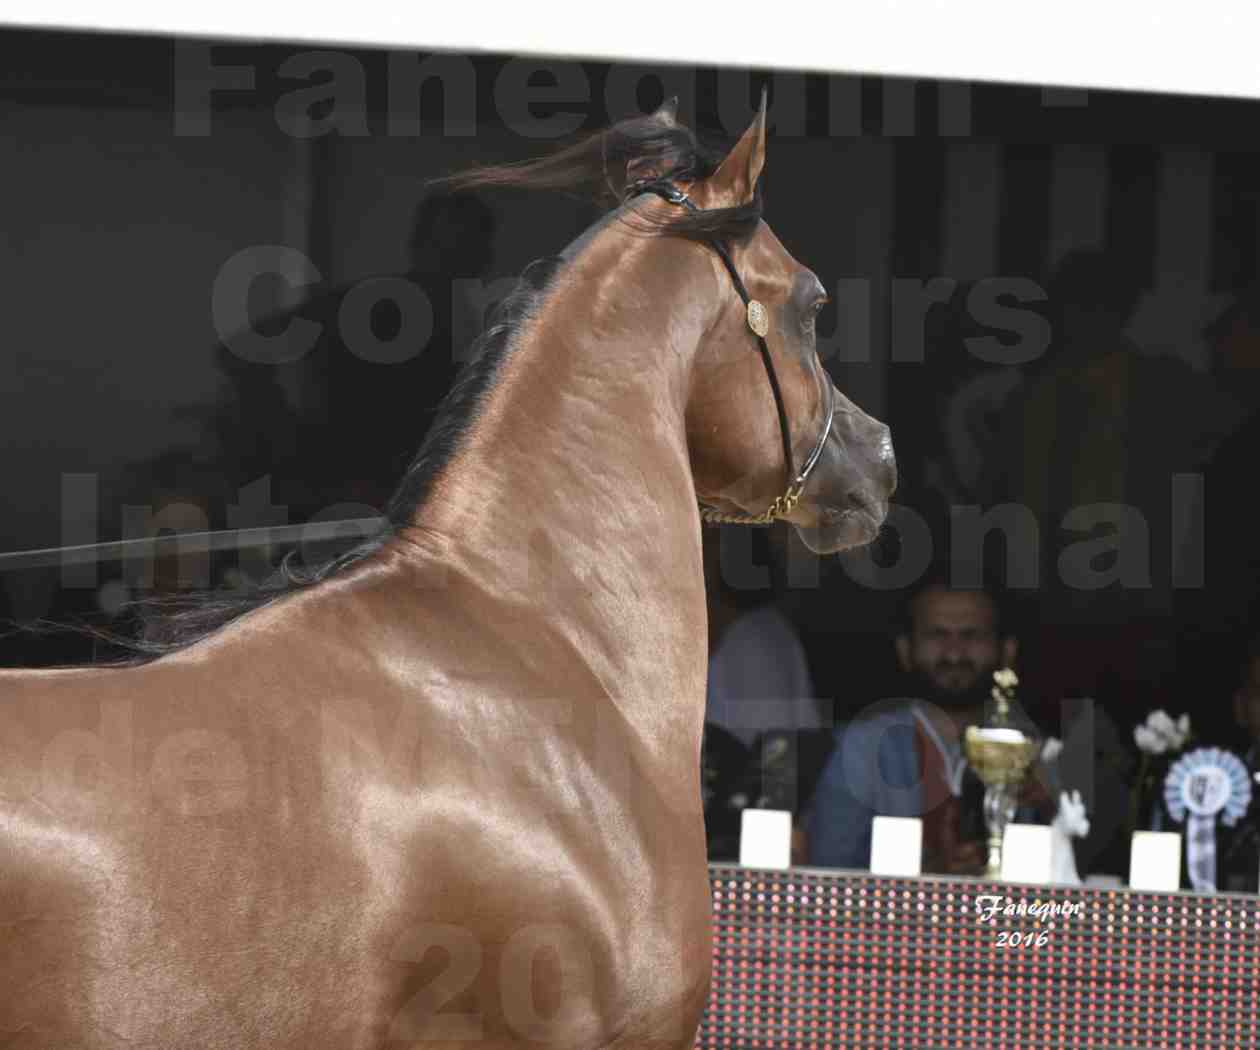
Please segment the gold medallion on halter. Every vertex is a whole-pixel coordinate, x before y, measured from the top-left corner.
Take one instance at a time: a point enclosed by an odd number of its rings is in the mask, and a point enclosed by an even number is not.
[[[747,304],[747,321],[750,328],[756,335],[763,338],[769,333],[769,320],[768,311],[758,300],[750,299]]]

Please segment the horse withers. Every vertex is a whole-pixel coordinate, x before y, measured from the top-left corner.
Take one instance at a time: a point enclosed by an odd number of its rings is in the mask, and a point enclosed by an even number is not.
[[[790,521],[813,551],[833,552],[871,540],[884,518],[896,478],[888,431],[834,390],[814,351],[813,318],[826,297],[818,279],[787,252],[759,215],[766,117],[762,111],[728,156],[710,158],[667,105],[536,162],[466,173],[465,185],[570,186],[604,178],[617,206],[559,258],[532,268],[490,329],[399,488],[384,535],[316,574],[237,606],[214,603],[173,627],[158,654],[117,666],[0,672],[0,1046],[7,1050],[161,1050],[557,1047],[575,1050],[690,1048],[709,989],[710,913],[699,773],[707,661],[700,518]]]

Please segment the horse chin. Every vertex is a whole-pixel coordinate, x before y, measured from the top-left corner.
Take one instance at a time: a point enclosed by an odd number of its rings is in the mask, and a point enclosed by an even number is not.
[[[795,528],[802,541],[811,552],[820,555],[832,554],[866,545],[877,537],[886,515],[886,510],[863,507],[848,510],[835,516],[825,515],[817,523],[806,525],[796,523]]]

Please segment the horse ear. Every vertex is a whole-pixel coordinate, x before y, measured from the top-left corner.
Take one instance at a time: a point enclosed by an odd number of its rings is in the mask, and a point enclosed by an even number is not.
[[[735,204],[746,203],[753,198],[756,184],[764,166],[765,159],[768,91],[763,87],[760,108],[752,123],[709,180],[712,185],[726,193]]]

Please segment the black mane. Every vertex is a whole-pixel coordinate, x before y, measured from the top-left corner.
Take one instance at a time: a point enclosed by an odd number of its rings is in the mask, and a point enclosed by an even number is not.
[[[523,322],[541,301],[566,260],[561,255],[536,260],[523,270],[513,291],[498,303],[484,331],[472,346],[470,362],[462,371],[446,397],[415,458],[404,474],[385,511],[390,531],[406,524],[427,499],[434,480],[447,464],[474,423],[484,398],[494,386],[501,367]]]
[[[650,116],[627,119],[559,151],[532,160],[474,168],[434,181],[455,190],[476,190],[484,188],[551,189],[588,197],[610,207],[621,204],[631,184],[648,181],[695,181],[714,175],[725,155],[701,144],[691,129]],[[698,240],[741,240],[753,234],[762,217],[762,199],[759,185],[752,200],[739,206],[696,211],[680,208],[650,218],[630,211],[625,214],[626,223],[647,233],[666,233]]]

